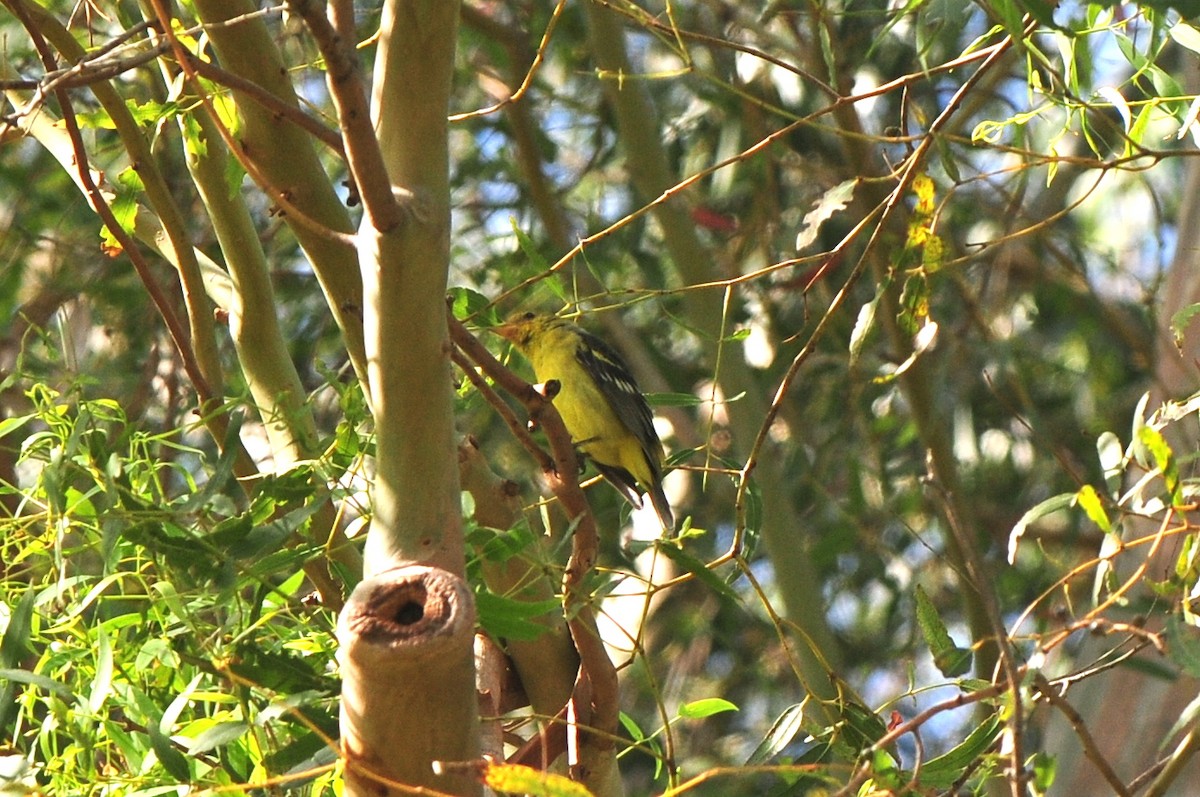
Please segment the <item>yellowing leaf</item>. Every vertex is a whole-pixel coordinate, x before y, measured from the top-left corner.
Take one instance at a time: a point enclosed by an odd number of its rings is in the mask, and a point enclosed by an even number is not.
[[[919,174],[913,179],[912,190],[917,199],[917,204],[915,210],[916,214],[927,217],[932,215],[935,207],[934,203],[935,189],[933,181],[928,175]]]
[[[1094,487],[1086,483],[1076,494],[1075,499],[1077,503],[1084,511],[1090,520],[1106,533],[1111,533],[1113,528],[1098,494]]]
[[[509,793],[528,795],[532,797],[592,797],[592,793],[583,785],[563,776],[516,764],[488,764],[484,770],[483,779],[484,784],[495,791]]]

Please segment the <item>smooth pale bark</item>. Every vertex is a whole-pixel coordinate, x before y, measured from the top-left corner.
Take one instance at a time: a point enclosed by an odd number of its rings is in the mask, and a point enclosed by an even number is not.
[[[339,641],[343,646],[343,750],[351,760],[411,786],[426,786],[462,796],[481,794],[481,784],[460,763],[479,759],[479,713],[475,682],[473,598],[463,579],[465,563],[445,298],[449,259],[449,184],[447,119],[459,4],[440,0],[388,0],[382,12],[370,111],[391,190],[406,211],[398,216],[377,189],[381,175],[354,173],[357,184],[373,184],[358,233],[358,256],[364,292],[363,315],[369,389],[377,442],[372,523],[365,546],[365,588],[380,590],[366,605],[383,604],[382,621],[357,622],[359,587],[339,622]],[[372,161],[361,148],[371,144],[358,117],[339,120],[349,149],[356,149],[351,166]],[[354,775],[348,765],[344,793],[349,797],[406,793]],[[331,91],[347,93],[336,101],[339,108],[356,107],[357,75],[331,76]],[[344,35],[340,43],[327,38],[320,43],[324,52],[346,44]],[[349,4],[341,4],[334,16],[345,24]],[[434,774],[434,762],[447,762],[446,774]]]
[[[243,151],[269,183],[270,189],[285,193],[290,203],[315,223],[336,233],[350,233],[354,226],[316,154],[310,134],[237,91],[232,92],[243,124],[237,134]],[[224,69],[258,84],[290,106],[299,107],[289,73],[262,18],[256,15],[257,7],[247,0],[196,0],[196,10],[208,27],[207,33]],[[365,382],[366,368],[362,324],[362,288],[353,247],[285,215],[285,219],[307,255],[342,333],[349,356],[358,376]],[[236,18],[240,21],[233,25],[215,24]]]
[[[378,443],[374,517],[366,551],[368,574],[402,561],[422,561],[462,575],[464,566],[459,483],[452,411],[452,377],[444,302],[449,262],[449,191],[447,114],[459,4],[424,0],[393,0],[384,7],[373,85],[372,114],[387,171],[396,192],[407,196],[408,219],[390,230],[374,229],[368,216],[359,231],[359,254],[364,287],[368,367]]]

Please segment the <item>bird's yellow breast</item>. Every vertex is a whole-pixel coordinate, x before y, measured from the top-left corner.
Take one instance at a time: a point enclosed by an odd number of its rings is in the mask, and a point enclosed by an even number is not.
[[[612,410],[606,398],[579,361],[577,354],[578,338],[565,328],[548,330],[531,343],[526,353],[539,382],[559,381],[560,391],[553,401],[576,447],[597,462],[623,467],[641,484],[650,484],[653,478],[640,442]]]

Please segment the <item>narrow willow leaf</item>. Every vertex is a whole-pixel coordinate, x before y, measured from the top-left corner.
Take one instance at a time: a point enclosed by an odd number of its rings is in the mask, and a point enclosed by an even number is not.
[[[1089,484],[1084,484],[1076,494],[1076,501],[1091,521],[1106,533],[1111,533],[1113,528],[1105,509],[1095,488]]]
[[[1116,497],[1119,493],[1125,468],[1124,452],[1119,438],[1113,432],[1104,432],[1098,437],[1096,446],[1099,460],[1103,471],[1106,486],[1110,495]]]
[[[1146,425],[1146,413],[1150,398],[1149,392],[1143,394],[1135,408],[1133,416],[1131,440],[1131,450],[1136,462],[1145,469],[1149,470],[1151,466],[1149,453],[1140,439],[1140,429]]]
[[[500,764],[490,763],[485,765],[482,779],[485,785],[497,792],[527,795],[531,797],[592,797],[592,793],[584,785],[564,776],[516,764]]]
[[[876,313],[883,294],[879,292],[872,300],[861,307],[857,316],[850,338],[849,348],[851,365],[855,364],[859,359],[864,345],[875,324]]]
[[[1176,43],[1196,53],[1200,53],[1200,30],[1184,21],[1180,20],[1167,27],[1167,33]]]
[[[1146,425],[1139,429],[1138,438],[1151,456],[1158,471],[1162,474],[1167,492],[1172,497],[1172,503],[1176,503],[1179,497],[1179,477],[1176,459],[1172,450],[1163,435],[1151,426]]]
[[[1014,563],[1020,538],[1024,535],[1030,525],[1046,516],[1070,506],[1075,497],[1074,493],[1063,493],[1047,499],[1027,510],[1014,527],[1009,536],[1008,559],[1009,565]]]
[[[737,593],[721,578],[708,568],[705,562],[690,554],[674,544],[667,543],[659,546],[660,552],[692,574],[705,585],[709,587],[721,597],[735,604],[739,602]]]
[[[946,677],[955,677],[969,671],[972,658],[971,651],[955,645],[935,607],[922,587],[918,583],[915,593],[917,619],[923,635],[933,655],[935,665]]]
[[[687,703],[680,706],[677,711],[677,716],[688,719],[698,719],[729,711],[738,711],[739,709],[733,702],[720,698],[706,698]]]
[[[924,763],[920,772],[920,779],[923,786],[939,789],[949,788],[966,772],[967,768],[977,764],[980,756],[992,745],[1003,726],[999,714],[993,714],[981,723],[958,745],[946,753]]]
[[[787,707],[775,721],[746,762],[746,766],[754,766],[764,764],[772,759],[785,749],[802,729],[804,717],[804,703],[798,703]]]
[[[1168,619],[1166,631],[1168,657],[1186,673],[1193,677],[1200,677],[1200,630],[1184,622],[1177,613]]]
[[[843,182],[830,189],[818,200],[813,209],[806,214],[803,220],[801,229],[796,238],[795,246],[797,250],[802,250],[814,242],[818,235],[821,225],[839,211],[845,208],[851,200],[855,188],[859,181],[857,177]]]
[[[89,709],[94,713],[99,713],[105,702],[111,690],[113,670],[113,659],[110,639],[103,625],[96,627],[96,673],[92,683],[92,687],[88,702]]]

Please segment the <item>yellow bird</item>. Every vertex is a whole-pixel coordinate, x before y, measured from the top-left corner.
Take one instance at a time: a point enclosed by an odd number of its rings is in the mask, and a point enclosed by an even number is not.
[[[598,471],[634,506],[642,507],[641,490],[646,491],[665,531],[674,532],[674,516],[662,488],[664,449],[654,428],[652,412],[620,355],[600,339],[564,319],[533,313],[520,313],[493,330],[508,340],[530,361],[539,383],[557,381],[561,387],[553,401],[577,449],[594,463]]]

